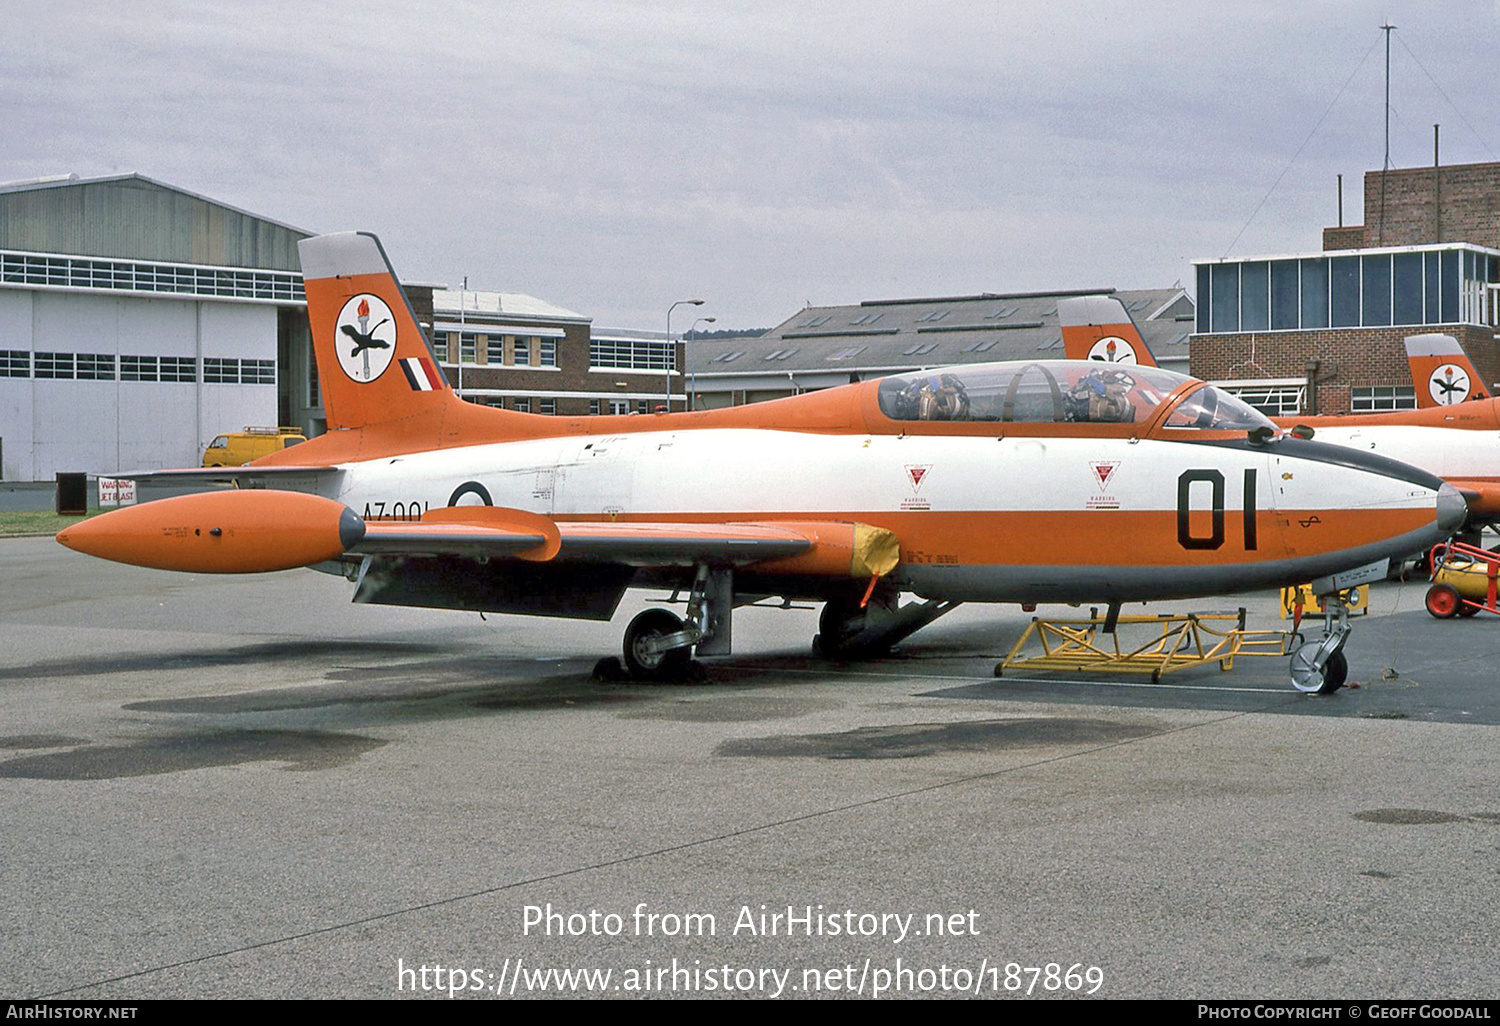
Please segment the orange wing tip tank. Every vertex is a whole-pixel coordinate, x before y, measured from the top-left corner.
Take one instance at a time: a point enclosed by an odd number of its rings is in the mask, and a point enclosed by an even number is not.
[[[361,540],[365,530],[362,520],[340,502],[316,495],[274,490],[236,490],[174,497],[119,509],[66,528],[55,537],[70,549],[114,561],[159,569],[203,573],[252,573],[291,569],[336,558]]]

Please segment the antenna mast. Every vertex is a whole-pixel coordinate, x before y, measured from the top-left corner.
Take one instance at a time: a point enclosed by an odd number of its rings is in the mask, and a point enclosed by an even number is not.
[[[1384,126],[1384,157],[1381,180],[1381,194],[1379,223],[1377,233],[1377,245],[1383,245],[1383,238],[1387,172],[1390,168],[1389,124],[1390,110],[1390,44],[1391,32],[1397,28],[1388,22],[1380,27],[1385,34],[1385,103]]]

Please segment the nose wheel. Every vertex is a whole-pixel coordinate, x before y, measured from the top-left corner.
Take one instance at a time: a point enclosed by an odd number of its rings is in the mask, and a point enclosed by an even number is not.
[[[1293,685],[1300,691],[1311,694],[1331,694],[1343,686],[1347,679],[1347,660],[1342,651],[1334,651],[1320,666],[1317,661],[1318,651],[1322,646],[1322,642],[1308,642],[1297,649],[1291,659],[1291,673]]]
[[[1311,694],[1333,694],[1346,683],[1348,668],[1343,650],[1352,629],[1348,617],[1348,608],[1342,592],[1321,597],[1325,613],[1324,635],[1321,639],[1300,644],[1291,656],[1290,670],[1293,686],[1301,692]]]

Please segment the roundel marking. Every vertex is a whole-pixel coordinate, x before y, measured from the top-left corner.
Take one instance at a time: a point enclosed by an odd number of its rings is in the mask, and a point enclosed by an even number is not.
[[[379,297],[367,292],[351,297],[342,307],[336,322],[334,345],[340,366],[348,377],[357,383],[368,383],[379,378],[393,361],[396,342],[396,327],[391,308]]]
[[[1435,402],[1441,405],[1450,405],[1465,401],[1470,393],[1470,381],[1468,375],[1460,368],[1452,364],[1444,364],[1435,371],[1429,381],[1429,393]]]
[[[1087,356],[1088,360],[1128,364],[1137,364],[1137,357],[1134,348],[1127,340],[1118,336],[1107,336],[1096,341],[1090,349]]]
[[[493,500],[488,490],[481,483],[474,481],[467,481],[457,487],[450,496],[447,506],[454,507],[460,505],[460,500],[469,495],[473,495],[479,500],[477,503],[471,502],[463,505],[476,505],[493,506]]]

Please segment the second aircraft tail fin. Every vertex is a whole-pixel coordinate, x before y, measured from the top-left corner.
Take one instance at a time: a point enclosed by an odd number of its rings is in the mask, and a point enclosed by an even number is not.
[[[1473,399],[1489,398],[1490,394],[1483,384],[1479,373],[1454,337],[1446,334],[1433,333],[1406,337],[1405,345],[1419,408],[1450,405]]]
[[[1107,295],[1060,298],[1057,306],[1063,344],[1068,359],[1093,360],[1106,362],[1157,366],[1155,361],[1127,310],[1117,297]]]

